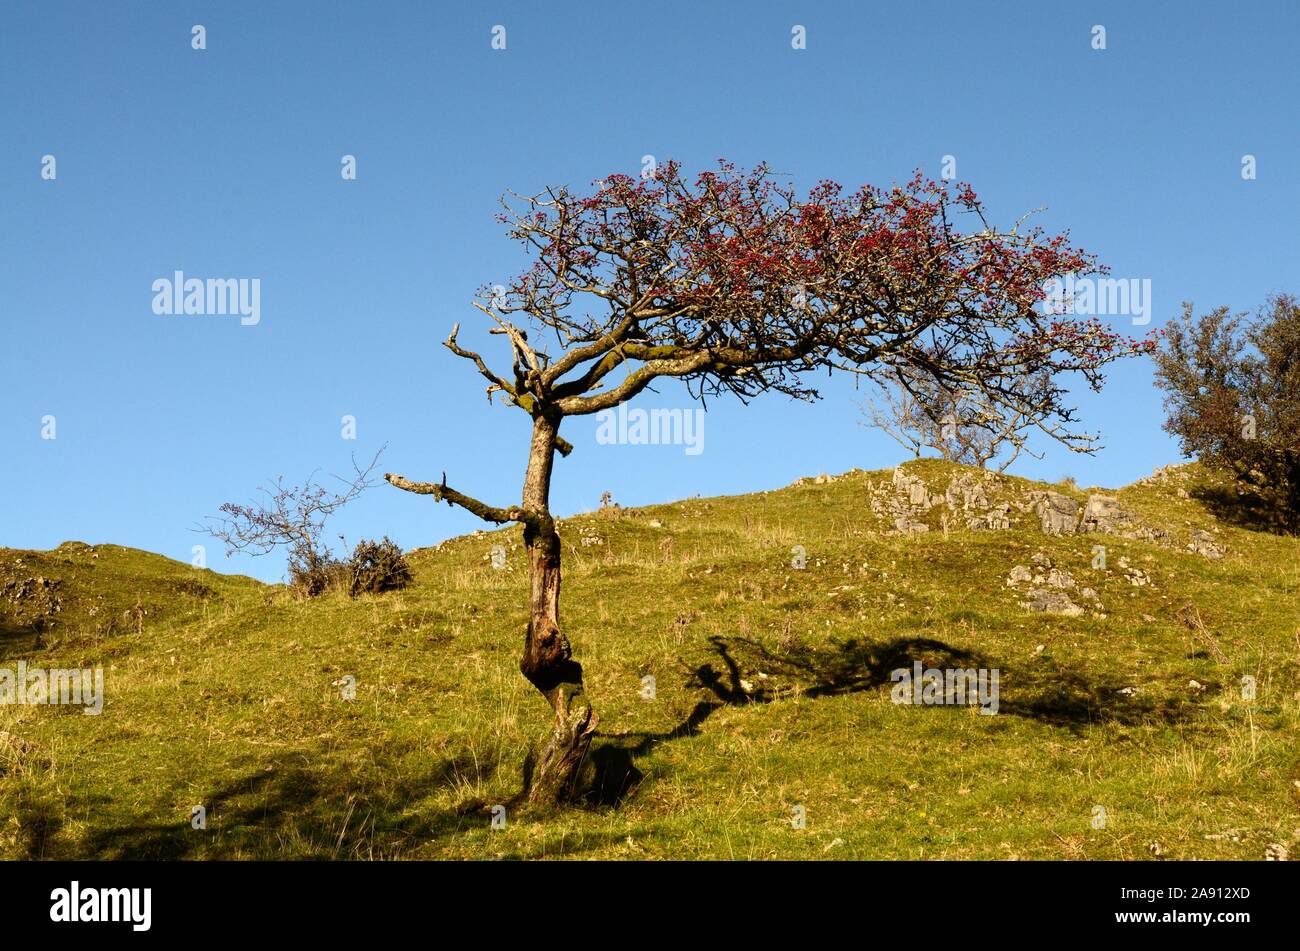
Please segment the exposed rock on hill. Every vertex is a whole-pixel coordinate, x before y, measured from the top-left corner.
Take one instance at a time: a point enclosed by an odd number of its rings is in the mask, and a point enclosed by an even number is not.
[[[1124,507],[1117,498],[1103,493],[1091,492],[1084,501],[1052,489],[1019,490],[1019,482],[989,471],[979,473],[968,471],[952,476],[941,491],[903,466],[896,467],[889,482],[868,483],[870,510],[892,527],[892,534],[913,535],[929,532],[937,527],[983,531],[1004,531],[1034,523],[1043,534],[1057,537],[1085,534],[1100,534],[1153,543],[1166,547],[1174,545],[1174,532],[1168,527],[1148,524]],[[1226,551],[1210,532],[1192,528],[1187,550],[1208,558],[1222,558]],[[1164,484],[1185,481],[1186,475],[1173,466],[1138,484]],[[1034,521],[1021,523],[1021,515],[1031,517]],[[928,517],[938,509],[938,518]]]
[[[1054,535],[1074,534],[1078,530],[1080,505],[1076,500],[1051,490],[1030,492],[1028,496],[1032,509],[1040,518],[1040,528],[1045,534]]]
[[[1080,588],[1076,580],[1069,572],[1054,566],[1049,556],[1042,551],[1034,555],[1029,566],[1017,565],[1011,569],[1006,582],[1009,587],[1018,590],[1023,590],[1024,598],[1019,604],[1029,611],[1057,614],[1069,617],[1081,616],[1089,609],[1098,614],[1104,610],[1096,591],[1089,587]],[[1078,599],[1087,603],[1088,608],[1078,605],[1068,592],[1075,592]]]

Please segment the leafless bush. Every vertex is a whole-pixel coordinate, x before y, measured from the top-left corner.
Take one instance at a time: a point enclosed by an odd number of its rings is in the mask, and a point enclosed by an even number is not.
[[[878,391],[860,405],[867,425],[881,430],[920,458],[927,449],[938,453],[941,459],[1003,472],[1024,453],[1039,459],[1043,456],[1029,448],[1028,439],[1037,429],[1076,452],[1089,453],[1096,449],[1095,437],[1086,433],[1065,434],[1058,425],[1029,409],[1051,381],[1044,372],[1025,376],[1011,385],[1023,398],[1010,404],[979,393],[963,392],[942,383],[923,371],[906,367],[891,367],[874,379]]]
[[[336,587],[352,590],[351,564],[336,557],[322,540],[327,519],[375,483],[372,475],[383,451],[382,447],[364,469],[352,460],[352,477],[332,476],[341,486],[334,490],[316,481],[314,474],[299,486],[287,486],[281,477],[260,490],[262,498],[247,504],[228,502],[220,506],[221,517],[210,517],[200,529],[225,543],[228,555],[239,550],[262,556],[282,548],[288,551],[288,571],[291,587],[303,596],[314,597]]]

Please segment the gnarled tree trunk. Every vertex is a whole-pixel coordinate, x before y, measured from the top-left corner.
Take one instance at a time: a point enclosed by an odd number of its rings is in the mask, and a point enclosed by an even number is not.
[[[554,712],[553,728],[531,755],[531,766],[526,776],[528,802],[543,804],[561,802],[573,797],[579,773],[598,721],[584,693],[581,664],[573,660],[569,643],[559,626],[559,613],[561,545],[549,507],[549,488],[558,432],[558,420],[538,416],[535,422],[522,502],[530,516],[523,526],[531,589],[530,610],[520,671],[545,697]]]

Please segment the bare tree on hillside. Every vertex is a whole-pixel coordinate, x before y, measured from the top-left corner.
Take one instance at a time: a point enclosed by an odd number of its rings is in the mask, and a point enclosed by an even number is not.
[[[1043,456],[1029,447],[1029,438],[1042,431],[1074,452],[1093,453],[1099,446],[1095,434],[1065,432],[1056,421],[1035,417],[1029,408],[1036,404],[1032,397],[1008,406],[977,392],[960,392],[909,366],[900,366],[874,377],[875,393],[859,404],[867,425],[884,432],[919,459],[928,450],[937,452],[943,460],[1004,472],[1024,453],[1040,460]],[[1042,371],[1021,381],[1021,386],[1030,390],[1050,385],[1050,375]]]

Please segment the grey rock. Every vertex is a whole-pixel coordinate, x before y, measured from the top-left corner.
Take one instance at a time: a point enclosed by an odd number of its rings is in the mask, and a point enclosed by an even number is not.
[[[927,484],[919,478],[911,476],[899,468],[894,468],[893,481],[896,492],[901,495],[912,508],[919,511],[928,510],[937,500],[931,497]]]
[[[1085,613],[1083,608],[1073,602],[1065,592],[1058,589],[1046,588],[1034,588],[1028,594],[1027,600],[1022,603],[1022,607],[1035,612],[1056,614],[1069,617],[1078,617]]]
[[[1172,536],[1168,530],[1162,528],[1147,526],[1141,526],[1117,533],[1123,537],[1160,544],[1167,543]]]
[[[1044,533],[1052,535],[1066,535],[1075,534],[1078,530],[1081,506],[1077,501],[1067,496],[1051,491],[1034,493],[1034,512],[1040,516],[1040,528]]]
[[[1075,580],[1069,573],[1053,567],[1049,572],[1046,583],[1051,587],[1062,589],[1072,589],[1078,586]]]
[[[1089,496],[1079,523],[1079,531],[1085,533],[1099,532],[1103,533],[1116,534],[1128,526],[1133,520],[1131,515],[1124,510],[1115,498],[1094,494]]]
[[[984,485],[968,474],[954,478],[946,489],[944,501],[948,507],[955,510],[959,507],[964,511],[982,511],[990,508],[990,502]]]
[[[1211,559],[1216,559],[1224,557],[1224,549],[1210,532],[1193,528],[1191,535],[1191,539],[1187,547],[1189,551]]]

